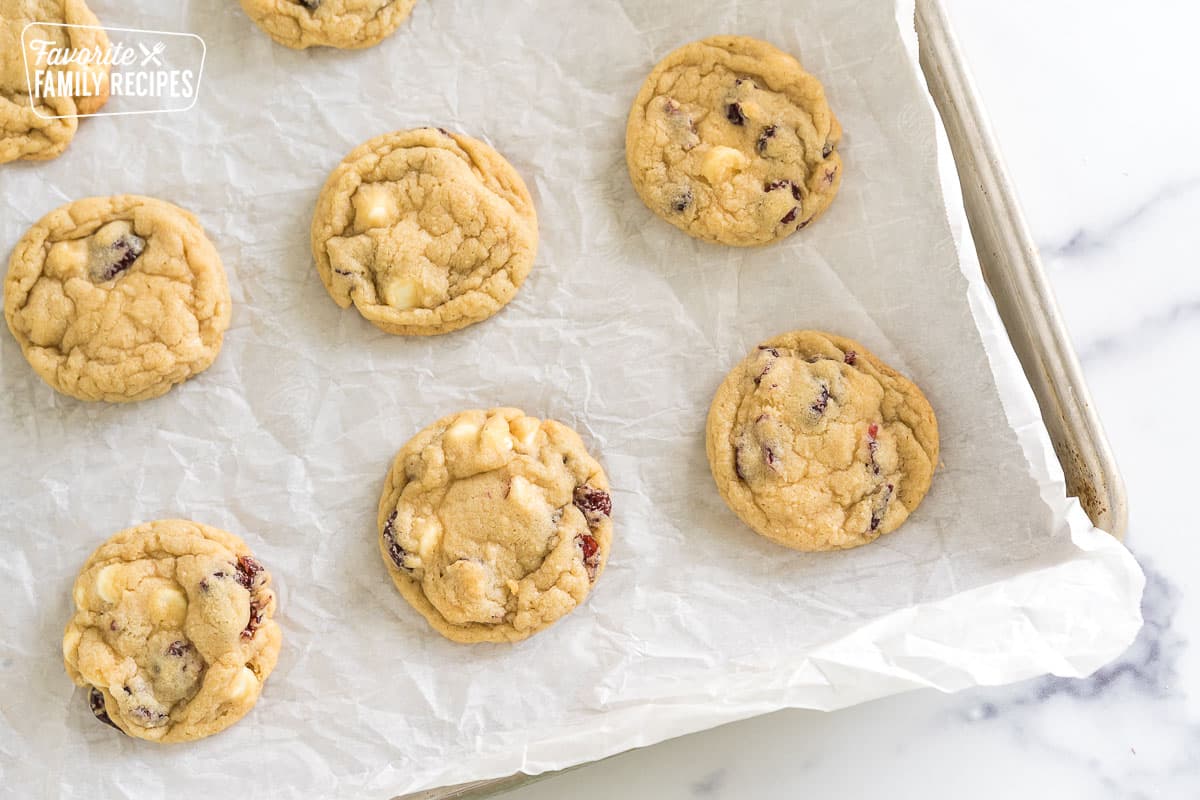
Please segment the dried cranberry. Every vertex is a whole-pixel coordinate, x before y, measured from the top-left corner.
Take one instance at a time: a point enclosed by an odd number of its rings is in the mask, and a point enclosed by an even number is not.
[[[759,350],[764,351],[777,358],[781,356],[777,348],[761,345],[758,348]]]
[[[878,442],[876,438],[878,433],[878,425],[873,423],[868,427],[868,448],[870,461],[873,473],[877,475],[881,474],[881,470],[876,458],[878,447]]]
[[[112,720],[107,713],[103,693],[97,688],[91,685],[88,697],[89,702],[89,706],[94,716],[100,721],[120,731],[121,730]]]
[[[263,569],[262,565],[252,557],[248,556],[239,556],[236,565],[236,569],[237,573],[235,577],[238,583],[249,591],[253,585],[254,579]]]
[[[775,125],[769,125],[764,127],[759,136],[756,143],[756,150],[761,155],[765,155],[769,140],[775,136],[777,129]]]
[[[593,527],[599,524],[603,518],[611,516],[612,507],[611,498],[607,492],[585,484],[576,487],[574,491],[573,500],[574,505],[583,513],[589,525]]]
[[[252,639],[255,632],[261,624],[263,617],[263,609],[257,596],[252,596],[250,604],[249,617],[247,625],[240,634],[242,639],[248,640]]]
[[[579,545],[581,549],[583,557],[583,561],[590,580],[594,580],[600,562],[598,541],[591,534],[580,534],[576,536],[576,541]]]
[[[780,221],[781,224],[788,224],[794,221],[797,215],[799,209],[795,207],[789,211]]]
[[[119,238],[97,257],[102,260],[93,273],[94,278],[99,282],[106,282],[113,279],[123,272],[129,269],[145,249],[146,241],[139,236],[129,233]]]
[[[826,171],[824,180],[827,185],[832,186],[834,182],[837,172],[837,168],[835,167]]]
[[[822,154],[823,158],[828,158],[832,152],[834,148],[833,143],[827,141],[824,145],[822,150]]]
[[[166,714],[149,708],[145,706],[136,706],[128,714],[143,727],[159,727],[166,724],[168,718]]]
[[[819,416],[825,413],[830,395],[828,386],[822,383],[819,399],[810,406],[811,410]]]
[[[741,126],[745,124],[745,119],[740,103],[734,102],[727,105],[726,112],[727,119],[734,125]]]
[[[593,556],[598,551],[598,544],[595,538],[589,534],[580,534],[575,538],[580,542],[582,551],[585,559]]]
[[[857,355],[856,351],[852,350],[847,350],[844,355],[844,363],[848,365],[852,366],[856,365],[857,361]]]
[[[321,4],[322,0],[295,0],[301,5],[310,11],[316,11]]]
[[[774,450],[768,445],[764,443],[761,447],[762,455],[764,463],[770,468],[775,469],[775,464],[777,459]]]
[[[396,540],[394,525],[398,512],[394,510],[387,519],[383,533],[383,537],[389,556],[396,567],[410,574],[414,571],[405,564],[408,553]]]
[[[166,650],[167,654],[176,657],[182,657],[191,647],[190,643],[182,640],[178,640],[171,643]]]
[[[791,191],[794,199],[801,202],[802,196],[800,186],[796,183],[792,183],[791,187]]]
[[[754,380],[755,385],[759,385],[763,377],[770,372],[774,364],[773,361],[768,360],[763,366],[761,370]],[[764,350],[772,356],[778,358],[779,354],[777,350],[772,348]]]
[[[676,196],[671,205],[672,210],[676,212],[684,212],[692,203],[694,198],[693,193],[690,187],[685,187],[683,191]]]
[[[878,528],[886,514],[887,508],[893,492],[893,484],[887,484],[881,494],[881,497],[872,513],[869,530],[874,531]]]
[[[785,179],[773,181],[764,185],[764,191],[769,192],[790,186],[791,182]]]

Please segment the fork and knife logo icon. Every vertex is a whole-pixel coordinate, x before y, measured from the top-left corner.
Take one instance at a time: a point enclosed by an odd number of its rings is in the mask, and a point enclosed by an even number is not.
[[[143,56],[140,66],[145,66],[152,63],[155,66],[162,66],[162,62],[159,57],[166,51],[166,44],[160,41],[156,43],[152,49],[148,47],[143,42],[138,42],[137,45]]]

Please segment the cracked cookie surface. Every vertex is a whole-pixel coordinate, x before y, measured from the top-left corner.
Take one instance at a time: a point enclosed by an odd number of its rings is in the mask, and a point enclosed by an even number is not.
[[[149,197],[122,195],[80,200],[58,208],[40,220],[18,242],[11,256],[4,291],[4,309],[9,328],[36,372],[56,390],[83,400],[116,402],[135,401],[155,397],[210,366],[217,355],[230,319],[231,303],[225,273],[218,254],[193,215],[169,203]]]
[[[276,42],[294,49],[303,49],[314,46],[326,46],[343,49],[359,49],[373,46],[394,32],[411,12],[416,0],[241,0],[241,5],[249,17]]]
[[[88,701],[97,717],[131,736],[159,742],[182,742],[215,734],[238,721],[254,706],[278,658],[282,632],[272,618],[277,604],[268,573],[240,538],[224,531],[187,520],[152,521],[117,533],[98,548],[85,563],[73,587],[75,613],[66,628],[62,645],[66,670],[74,682],[88,691]]]
[[[44,160],[56,157],[64,151],[75,135],[78,121],[75,115],[95,113],[104,105],[109,95],[109,67],[105,65],[82,66],[76,62],[64,67],[40,66],[51,73],[70,72],[83,88],[77,96],[31,97],[26,70],[28,65],[31,72],[39,67],[39,55],[31,44],[36,41],[52,42],[48,47],[108,51],[109,41],[105,32],[94,28],[100,23],[82,0],[0,0],[0,163],[21,159]],[[56,27],[63,24],[92,27]],[[25,30],[32,23],[40,23]]]
[[[763,342],[728,374],[715,395],[707,420],[706,448],[712,474],[723,500],[754,531],[780,544],[806,552],[858,547],[898,528],[927,494],[938,459],[939,441],[935,414],[920,389],[853,340],[817,331],[795,331]]]
[[[320,276],[330,295],[343,309],[353,305],[363,317],[389,334],[432,335],[457,330],[492,316],[513,298],[533,266],[537,244],[537,221],[533,203],[524,183],[513,167],[491,147],[470,137],[433,127],[393,132],[371,139],[350,153],[330,175],[318,199],[311,230],[311,246]]]
[[[659,216],[693,236],[709,242],[740,246],[766,245],[807,226],[828,207],[840,187],[842,168],[837,148],[842,128],[828,106],[822,85],[791,56],[763,41],[741,36],[716,36],[681,46],[661,61],[645,81],[630,111],[626,132],[626,160],[634,187],[647,206]]]
[[[544,629],[583,603],[606,565],[612,537],[612,504],[607,476],[572,429],[552,420],[537,420],[514,408],[466,411],[444,417],[415,435],[397,454],[388,473],[377,516],[380,553],[399,592],[442,635],[457,642],[518,641]]]

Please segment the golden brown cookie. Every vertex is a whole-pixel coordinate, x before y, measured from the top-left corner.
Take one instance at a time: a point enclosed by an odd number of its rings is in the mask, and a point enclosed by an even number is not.
[[[793,549],[811,551],[845,549],[863,545],[901,526],[928,492],[938,457],[939,441],[935,414],[920,389],[853,340],[817,331],[794,331],[763,342],[729,373],[714,397],[707,421],[706,450],[717,489],[730,508],[757,533]]]
[[[185,520],[160,520],[124,530],[101,545],[85,563],[72,589],[76,610],[64,633],[63,650],[66,670],[76,684],[88,689],[90,705],[98,718],[135,737],[160,742],[179,742],[210,736],[237,722],[254,706],[278,657],[282,633],[273,618],[276,602],[269,575],[241,539],[227,532]]]
[[[513,298],[532,267],[537,248],[537,218],[529,191],[513,167],[491,147],[467,136],[430,127],[384,134],[353,150],[330,175],[318,199],[311,230],[311,246],[320,276],[334,301],[344,309],[353,304],[360,314],[379,328],[392,334],[429,335],[454,331],[492,316]]]
[[[58,208],[40,220],[18,242],[10,258],[4,289],[4,311],[9,327],[35,371],[56,390],[83,400],[121,402],[153,398],[209,367],[218,354],[230,319],[231,303],[225,273],[218,254],[193,215],[169,203],[149,197],[123,195],[80,200]]]
[[[110,44],[97,19],[82,0],[0,0],[0,163],[21,159],[44,160],[56,157],[64,151],[77,130],[78,115],[96,113],[109,98],[109,68],[107,64],[81,65],[77,62],[61,67],[46,63],[45,53],[56,48],[107,53]],[[38,70],[51,73],[43,77],[57,88],[59,73],[64,73],[76,93],[68,95],[30,96],[31,78]]]
[[[313,46],[326,46],[343,49],[359,49],[373,46],[394,32],[409,15],[417,0],[241,0],[242,7],[254,22],[277,42],[290,48],[303,49]]]
[[[575,432],[556,421],[531,418],[515,408],[464,411],[443,418],[421,431],[398,452],[388,473],[378,512],[379,548],[399,593],[442,635],[457,642],[518,641],[544,629],[583,603],[606,565],[612,537],[611,502],[607,477]]]
[[[635,190],[652,211],[696,238],[715,243],[744,246],[768,244],[807,226],[829,206],[841,183],[841,161],[837,149],[842,130],[828,105],[820,82],[803,69],[796,59],[765,42],[744,36],[717,36],[681,46],[661,61],[646,80],[630,110],[626,134],[627,165]]]

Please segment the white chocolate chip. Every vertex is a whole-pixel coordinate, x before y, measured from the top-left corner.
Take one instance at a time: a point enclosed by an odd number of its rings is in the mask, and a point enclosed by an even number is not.
[[[485,424],[481,432],[481,439],[483,447],[497,453],[506,453],[512,450],[515,442],[509,432],[507,421],[502,417],[497,416],[489,419]]]
[[[474,441],[480,432],[479,426],[468,420],[464,419],[453,424],[444,434],[444,441],[458,445],[464,445]]]
[[[186,618],[188,607],[187,597],[182,590],[174,586],[163,586],[155,591],[151,599],[150,609],[152,616],[155,621],[168,627],[181,628]]]
[[[420,306],[420,288],[418,284],[410,279],[404,278],[394,278],[385,282],[382,287],[383,298],[386,305],[401,310],[411,309]]]
[[[230,685],[229,694],[230,701],[240,701],[252,696],[257,691],[258,685],[258,679],[256,674],[248,667],[242,667],[235,675]]]
[[[434,519],[426,518],[422,518],[415,521],[413,525],[413,533],[417,540],[418,544],[418,553],[426,552],[432,547],[436,545],[440,538],[440,533],[441,525]]]
[[[57,242],[51,246],[46,258],[44,270],[47,277],[63,280],[86,273],[88,261],[88,241],[84,239]]]
[[[726,181],[735,173],[743,169],[749,164],[749,160],[743,153],[733,148],[718,145],[713,147],[705,156],[700,171],[709,183],[715,185]]]
[[[384,187],[370,184],[365,184],[356,191],[352,200],[354,208],[356,228],[364,229],[388,226],[396,221],[399,215],[399,209],[394,195]]]
[[[101,569],[96,577],[95,588],[98,596],[107,603],[116,603],[120,596],[120,589],[118,584],[120,568],[118,564],[111,564]]]
[[[91,247],[101,249],[112,247],[119,239],[127,237],[133,233],[133,228],[130,222],[123,220],[116,220],[99,228],[91,237]]]
[[[532,449],[540,426],[540,422],[533,418],[524,416],[513,420],[510,424],[510,430],[521,445],[527,449]]]
[[[752,100],[741,100],[739,103],[743,117],[747,119],[762,119],[769,115],[767,114],[758,103]]]
[[[533,508],[538,499],[537,490],[524,476],[513,476],[509,484],[507,499],[521,508]]]

